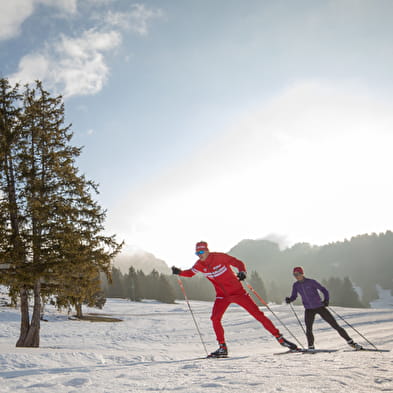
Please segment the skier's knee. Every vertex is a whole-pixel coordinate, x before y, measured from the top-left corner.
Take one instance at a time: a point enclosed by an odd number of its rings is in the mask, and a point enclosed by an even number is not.
[[[222,318],[221,316],[210,315],[212,316],[210,318],[213,323],[220,323]]]

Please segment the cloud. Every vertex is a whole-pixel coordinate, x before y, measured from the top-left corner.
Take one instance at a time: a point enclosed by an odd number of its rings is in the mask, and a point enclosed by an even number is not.
[[[37,5],[42,4],[53,7],[55,7],[67,13],[75,13],[77,8],[77,0],[14,0],[10,1],[0,1],[0,40],[7,40],[20,34],[21,30],[21,26],[25,20],[29,18],[33,13]]]
[[[10,76],[10,80],[14,83],[19,81],[30,82],[36,79],[42,80],[50,88],[62,93],[64,97],[70,97],[76,95],[85,95],[94,94],[101,90],[109,74],[109,69],[105,62],[104,53],[114,49],[120,45],[121,41],[121,34],[115,31],[105,32],[98,32],[94,30],[88,30],[83,33],[81,37],[73,38],[62,35],[59,40],[53,43],[40,52],[24,56],[19,63],[19,68],[18,72]]]
[[[105,18],[105,22],[114,27],[117,27],[126,30],[130,30],[138,34],[143,36],[148,34],[149,26],[150,21],[154,19],[160,18],[163,16],[163,12],[158,9],[152,9],[148,8],[142,4],[134,4],[129,12],[117,12],[109,11]]]
[[[88,3],[95,5],[104,5],[112,3],[118,1],[116,0],[83,0],[86,1]]]
[[[0,2],[0,40],[6,40],[16,36],[20,33],[20,28],[22,23],[33,13],[34,7],[34,0],[15,0],[13,1],[4,1]]]
[[[176,166],[156,175],[154,179],[130,192],[128,197],[110,217],[110,225],[121,237],[171,263],[186,265],[182,258],[191,254],[195,240],[205,239],[211,243],[212,250],[227,251],[243,238],[260,238],[273,233],[286,238],[289,243],[301,241],[321,244],[362,233],[384,231],[389,228],[393,219],[390,206],[393,195],[393,186],[390,181],[393,159],[390,153],[393,137],[390,130],[393,126],[392,103],[380,101],[366,91],[353,90],[353,86],[341,86],[315,81],[295,84],[263,104],[258,110],[234,124],[222,135],[205,146],[198,146],[193,155]]]
[[[44,82],[47,88],[55,91],[67,98],[76,95],[88,95],[95,94],[102,89],[109,76],[109,68],[106,61],[106,54],[120,46],[122,39],[121,29],[131,30],[140,35],[147,35],[150,21],[161,16],[161,11],[156,9],[150,9],[140,4],[134,4],[129,12],[123,13],[109,12],[104,19],[105,24],[93,29],[85,30],[80,37],[72,37],[62,34],[58,38],[46,43],[43,48],[22,57],[19,63],[18,71],[8,77],[12,83],[21,82],[21,83],[32,82],[38,79]],[[10,3],[0,3],[3,10],[11,19],[10,26],[17,30],[12,31],[8,27],[4,28],[3,37],[7,33],[11,35],[16,34],[20,25],[34,10],[34,6],[40,3],[49,6],[56,7],[68,13],[77,13],[77,0],[16,0],[15,4],[21,4],[23,12],[18,13],[15,7],[2,5]],[[102,13],[92,18],[102,20]],[[95,5],[102,5],[102,2],[89,2]],[[107,30],[109,25],[112,30]]]
[[[34,1],[38,4],[41,3],[45,5],[54,7],[66,12],[66,13],[71,14],[75,14],[77,11],[77,4],[78,0],[38,0]]]

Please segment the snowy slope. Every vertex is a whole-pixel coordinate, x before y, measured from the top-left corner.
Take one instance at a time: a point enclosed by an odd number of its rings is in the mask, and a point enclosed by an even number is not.
[[[231,305],[223,318],[230,355],[229,359],[195,359],[205,354],[186,304],[182,302],[172,305],[153,302],[134,303],[123,300],[109,299],[102,312],[125,320],[118,323],[96,323],[68,320],[66,315],[49,308],[47,315],[49,322],[42,322],[41,349],[27,349],[15,348],[19,329],[19,312],[5,307],[0,307],[0,392],[50,393],[75,392],[81,393],[160,392],[193,393],[205,392],[292,392],[296,393],[323,392],[372,392],[393,391],[393,352],[382,353],[364,352],[345,352],[347,345],[331,328],[317,318],[315,326],[316,345],[320,348],[336,348],[339,352],[310,355],[291,354],[276,357],[274,353],[284,351],[267,332],[241,308]],[[336,311],[378,347],[393,350],[393,309],[348,309],[336,307]],[[217,349],[210,321],[211,302],[191,302],[209,351]],[[304,336],[290,308],[286,304],[272,307],[279,317],[305,345]],[[349,328],[350,335],[361,343],[367,344]],[[302,316],[302,309],[299,305],[296,310]],[[290,338],[284,327],[280,329]]]

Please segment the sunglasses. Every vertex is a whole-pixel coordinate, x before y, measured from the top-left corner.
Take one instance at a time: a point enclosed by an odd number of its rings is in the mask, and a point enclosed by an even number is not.
[[[197,255],[202,255],[206,252],[204,250],[200,250],[194,253]]]
[[[299,276],[303,274],[297,272],[292,274],[295,276]]]

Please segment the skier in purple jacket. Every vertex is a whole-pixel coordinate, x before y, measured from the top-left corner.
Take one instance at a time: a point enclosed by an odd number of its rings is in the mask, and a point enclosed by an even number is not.
[[[293,284],[291,296],[285,298],[286,303],[288,304],[296,300],[298,294],[300,294],[305,310],[305,315],[306,335],[309,349],[314,349],[314,345],[313,324],[317,313],[338,332],[340,336],[344,338],[349,345],[357,350],[362,349],[361,345],[354,342],[343,328],[339,326],[336,320],[327,308],[329,304],[329,294],[328,290],[315,280],[304,277],[304,271],[302,267],[295,267],[293,270],[293,274],[297,281]],[[318,290],[323,294],[323,299],[322,301]]]

